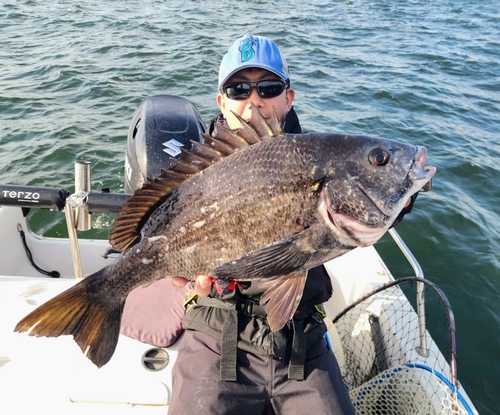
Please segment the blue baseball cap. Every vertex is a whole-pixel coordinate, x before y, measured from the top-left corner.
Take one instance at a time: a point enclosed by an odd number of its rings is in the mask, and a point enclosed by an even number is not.
[[[238,71],[245,68],[254,67],[265,69],[274,73],[285,81],[289,80],[289,69],[286,61],[275,42],[265,37],[251,35],[247,34],[234,42],[222,59],[219,71],[219,90],[229,78]]]

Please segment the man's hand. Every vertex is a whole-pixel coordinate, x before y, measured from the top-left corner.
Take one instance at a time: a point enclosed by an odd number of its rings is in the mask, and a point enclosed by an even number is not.
[[[213,280],[209,275],[205,274],[198,274],[195,281],[194,288],[195,293],[201,296],[208,296],[212,290]],[[188,282],[188,280],[182,277],[172,277],[172,284],[179,288],[184,287]]]
[[[404,207],[404,209],[408,208],[412,203],[413,201],[414,200],[410,197],[407,201]]]
[[[392,227],[393,227],[402,221],[405,215],[411,212],[414,203],[418,195],[418,191],[417,193],[413,194],[407,201],[403,209],[398,216],[394,222],[391,226]]]

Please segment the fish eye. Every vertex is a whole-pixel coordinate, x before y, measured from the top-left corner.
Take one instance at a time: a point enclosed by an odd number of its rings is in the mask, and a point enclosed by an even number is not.
[[[386,150],[378,149],[374,149],[369,155],[369,160],[372,165],[377,166],[383,166],[387,164],[389,160],[389,155]]]

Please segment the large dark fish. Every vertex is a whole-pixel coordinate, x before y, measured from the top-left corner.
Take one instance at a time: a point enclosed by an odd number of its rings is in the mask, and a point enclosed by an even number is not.
[[[71,288],[43,304],[19,322],[14,330],[37,336],[72,335],[83,351],[99,367],[108,362],[114,352],[118,340],[121,315],[126,297],[135,287],[164,278],[183,276],[191,280],[199,273],[207,273],[215,278],[228,278],[236,280],[262,279],[261,288],[265,291],[261,300],[267,312],[269,325],[273,331],[279,330],[293,316],[301,297],[308,270],[359,246],[368,246],[378,241],[394,221],[409,197],[430,180],[437,169],[425,166],[426,148],[371,137],[345,134],[315,134],[283,135],[275,116],[270,127],[259,114],[260,123],[252,127],[242,120],[243,126],[237,133],[225,129],[218,138],[206,136],[204,145],[198,143],[179,160],[172,160],[171,165],[154,183],[146,185],[127,201],[117,219],[110,236],[111,245],[125,251],[117,261],[84,279]]]

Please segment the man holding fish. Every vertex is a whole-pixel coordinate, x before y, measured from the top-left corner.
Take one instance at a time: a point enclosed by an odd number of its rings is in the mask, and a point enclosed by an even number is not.
[[[203,407],[203,413],[224,414],[287,414],[313,412],[317,414],[349,414],[354,413],[335,358],[324,337],[326,330],[320,304],[328,300],[332,294],[331,280],[321,264],[309,270],[302,299],[292,321],[277,332],[272,332],[266,323],[265,314],[259,305],[259,299],[263,292],[259,287],[259,281],[234,283],[218,280],[214,284],[210,276],[202,274],[197,277],[194,289],[197,299],[192,301],[183,322],[185,331],[173,375],[173,395],[169,414],[182,414]],[[246,35],[235,42],[224,57],[220,67],[217,103],[222,112],[210,122],[209,133],[214,135],[221,126],[235,130],[242,127],[238,115],[246,121],[254,124],[258,122],[252,104],[258,109],[267,122],[271,122],[274,110],[282,122],[286,133],[301,133],[301,127],[292,106],[295,93],[291,87],[288,66],[277,45],[265,37]],[[229,327],[227,304],[237,307],[237,327]],[[237,350],[237,359],[226,363],[227,351],[223,345],[224,341]],[[231,333],[227,330],[237,330],[237,345],[231,342]],[[181,278],[173,278],[174,285],[183,286],[187,281]],[[412,209],[410,205],[400,216]],[[300,342],[307,345],[304,350],[300,346]],[[228,370],[227,365],[235,365]]]

